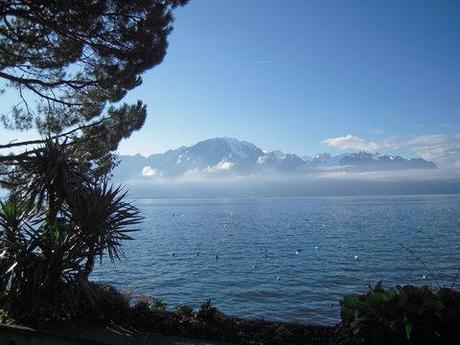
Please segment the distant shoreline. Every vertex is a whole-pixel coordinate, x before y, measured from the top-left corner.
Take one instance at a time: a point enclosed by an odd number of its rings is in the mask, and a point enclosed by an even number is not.
[[[317,195],[295,196],[243,196],[239,195],[233,196],[215,196],[193,197],[177,197],[173,196],[167,197],[136,197],[128,194],[129,200],[208,200],[231,199],[247,199],[251,200],[264,199],[333,199],[344,198],[342,199],[351,198],[377,198],[384,197],[382,198],[401,197],[445,197],[460,196],[460,191],[457,192],[445,193],[405,194],[383,194],[361,195]]]

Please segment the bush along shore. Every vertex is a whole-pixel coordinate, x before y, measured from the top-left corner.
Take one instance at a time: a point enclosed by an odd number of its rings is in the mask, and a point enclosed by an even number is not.
[[[420,287],[408,286],[384,289],[380,283],[370,289],[366,294],[346,296],[341,303],[341,323],[334,327],[244,319],[228,316],[218,310],[209,300],[204,302],[197,311],[186,305],[179,305],[173,311],[167,310],[165,302],[157,299],[133,302],[129,296],[110,286],[90,283],[91,301],[82,300],[75,315],[58,318],[51,318],[45,315],[39,318],[35,315],[31,318],[25,313],[15,322],[36,327],[65,327],[73,325],[80,327],[120,327],[137,332],[179,336],[187,338],[203,339],[238,344],[268,345],[311,344],[342,344],[346,345],[365,344],[458,344],[460,339],[460,292],[450,288],[444,288],[434,291],[425,286]],[[5,322],[7,317],[5,313],[0,315]]]
[[[335,327],[294,324],[261,320],[250,320],[233,317],[226,315],[213,306],[210,300],[205,301],[197,311],[186,305],[179,305],[173,310],[168,310],[165,303],[160,299],[145,300],[133,302],[129,294],[125,294],[110,286],[90,283],[91,300],[82,300],[75,315],[68,315],[59,319],[46,317],[47,315],[37,318],[37,315],[30,316],[26,314],[15,320],[8,320],[4,318],[4,322],[16,323],[37,328],[54,329],[74,326],[79,329],[99,327],[114,327],[147,334],[158,334],[178,336],[186,338],[201,339],[237,344],[329,344],[336,331]]]

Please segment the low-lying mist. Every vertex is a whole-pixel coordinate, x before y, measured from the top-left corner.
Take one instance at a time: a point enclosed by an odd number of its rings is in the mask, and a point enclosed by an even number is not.
[[[175,178],[149,177],[141,177],[123,182],[129,188],[131,196],[139,198],[192,198],[215,197],[290,197],[313,196],[339,196],[413,194],[453,194],[460,193],[460,177],[457,171],[447,170],[428,171],[406,170],[407,171],[349,173],[339,172],[316,174],[269,174],[236,176],[232,175],[222,175],[216,176],[208,175],[184,176]]]

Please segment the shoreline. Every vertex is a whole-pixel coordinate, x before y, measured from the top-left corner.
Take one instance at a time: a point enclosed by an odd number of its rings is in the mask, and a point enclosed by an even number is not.
[[[460,291],[450,288],[441,288],[435,291],[428,287],[398,286],[385,290],[380,282],[363,295],[348,295],[341,303],[341,322],[334,326],[304,324],[260,319],[247,319],[229,316],[225,314],[212,305],[210,300],[205,301],[198,310],[186,305],[177,306],[174,311],[166,310],[166,304],[159,299],[135,301],[112,286],[91,284],[91,300],[80,300],[75,314],[53,319],[44,308],[39,315],[26,314],[16,320],[3,318],[0,329],[0,345],[46,344],[77,345],[83,344],[128,345],[224,345],[325,345],[375,343],[384,344],[387,338],[398,344],[456,344],[459,334],[458,326],[460,301]]]
[[[222,333],[211,336],[175,333],[171,331],[164,332],[141,330],[116,324],[94,323],[88,323],[76,321],[54,321],[39,325],[17,324],[8,324],[0,323],[0,345],[7,344],[12,340],[17,344],[48,344],[77,345],[81,344],[96,345],[100,344],[111,345],[135,345],[139,344],[148,345],[211,345],[262,344],[314,344],[318,345],[335,344],[338,326],[328,326],[297,324],[264,320],[236,319],[229,316],[228,320],[235,321],[241,325],[241,329],[251,329],[254,333],[258,331],[259,337],[252,337],[245,339],[230,339]]]
[[[95,308],[84,302],[80,305],[76,316],[66,320],[35,319],[12,321],[14,325],[21,327],[30,327],[38,331],[53,334],[59,334],[65,337],[81,338],[91,341],[107,340],[106,344],[155,344],[148,339],[155,339],[171,337],[178,337],[189,341],[181,344],[195,344],[192,340],[200,341],[196,344],[204,344],[203,340],[213,343],[264,345],[307,344],[320,345],[331,344],[336,334],[338,326],[313,325],[257,319],[247,319],[230,316],[225,314],[212,305],[210,300],[205,301],[198,310],[186,305],[177,306],[174,311],[167,310],[164,302],[157,300],[132,301],[130,297],[111,286],[103,286],[92,283],[93,297],[99,307]],[[136,339],[137,342],[127,342],[128,337],[131,340]],[[164,342],[165,345],[176,344],[173,342]]]

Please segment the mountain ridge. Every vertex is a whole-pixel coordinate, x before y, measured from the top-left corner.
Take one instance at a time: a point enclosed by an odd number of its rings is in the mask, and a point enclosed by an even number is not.
[[[120,165],[114,170],[114,176],[125,180],[137,177],[176,177],[200,174],[226,175],[233,174],[282,173],[304,173],[316,171],[345,171],[349,172],[402,170],[415,169],[436,169],[437,167],[434,163],[420,158],[411,158],[407,159],[400,156],[366,152],[364,151],[334,155],[327,153],[319,154],[312,157],[308,156],[300,156],[290,153],[285,153],[279,150],[265,151],[249,142],[227,137],[217,137],[198,142],[193,145],[181,147],[145,157],[138,154],[134,155],[120,155]]]

